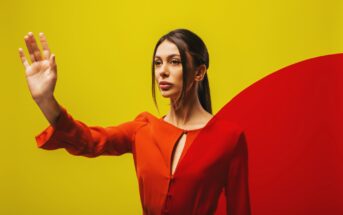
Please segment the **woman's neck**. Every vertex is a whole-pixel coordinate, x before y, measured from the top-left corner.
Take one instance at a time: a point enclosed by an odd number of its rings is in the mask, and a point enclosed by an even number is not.
[[[203,127],[200,125],[206,124],[206,122],[213,116],[205,110],[202,106],[196,93],[195,92],[191,94],[188,94],[188,97],[184,98],[184,103],[183,103],[181,108],[178,109],[177,110],[173,104],[174,100],[171,100],[171,106],[170,111],[169,111],[164,119],[165,120],[169,122],[178,127],[186,128],[187,127]]]

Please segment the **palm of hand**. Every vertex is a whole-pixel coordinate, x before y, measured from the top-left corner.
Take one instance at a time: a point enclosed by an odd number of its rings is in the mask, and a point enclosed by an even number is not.
[[[29,64],[21,48],[19,50],[19,54],[23,64],[25,68],[25,73],[29,89],[32,97],[36,100],[53,96],[53,93],[55,86],[57,78],[57,68],[54,55],[50,55],[50,51],[45,37],[43,33],[40,34],[40,39],[43,49],[43,57],[40,51],[34,38],[31,32],[24,37],[30,56],[32,64]]]
[[[26,77],[27,81],[31,94],[33,98],[38,98],[43,96],[50,92],[53,93],[55,85],[56,80],[56,76],[55,73],[50,66],[48,60],[42,60],[44,61],[35,62],[31,64],[31,66],[26,69]]]

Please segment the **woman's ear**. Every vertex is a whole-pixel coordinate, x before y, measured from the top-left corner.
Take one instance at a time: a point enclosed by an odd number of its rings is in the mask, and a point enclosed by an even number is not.
[[[199,81],[203,80],[204,77],[206,72],[207,72],[205,64],[202,64],[199,66],[198,67],[195,74],[195,81]]]

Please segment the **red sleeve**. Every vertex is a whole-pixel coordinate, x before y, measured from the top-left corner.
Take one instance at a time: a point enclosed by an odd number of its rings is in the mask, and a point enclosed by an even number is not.
[[[48,150],[52,150],[61,148],[65,148],[70,154],[91,157],[95,157],[101,155],[120,155],[126,153],[132,153],[132,146],[136,130],[140,127],[146,124],[144,114],[140,114],[133,120],[114,126],[105,127],[97,126],[89,126],[82,122],[73,118],[62,105],[61,108],[61,113],[56,121],[53,125],[50,125],[35,137],[37,145],[40,148]]]
[[[225,192],[227,201],[227,215],[251,215],[250,200],[249,188],[248,177],[248,151],[246,139],[244,132],[241,133],[237,142],[234,150],[232,156],[229,169],[227,183],[225,188]]]

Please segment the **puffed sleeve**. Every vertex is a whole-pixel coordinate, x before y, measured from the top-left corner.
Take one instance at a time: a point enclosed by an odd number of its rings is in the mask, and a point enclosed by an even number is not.
[[[245,134],[244,132],[241,132],[233,152],[229,167],[229,170],[228,174],[227,183],[225,187],[225,191],[227,202],[227,215],[250,215],[251,213],[250,199],[248,177],[248,149]]]
[[[66,108],[60,105],[61,109],[61,113],[53,125],[50,125],[37,135],[34,137],[39,148],[47,150],[53,150],[62,148],[66,149],[70,154],[91,157],[95,157],[101,155],[120,155],[126,153],[132,153],[132,146],[136,130],[147,123],[144,116],[143,112],[137,116],[134,120],[122,123],[118,125],[106,127],[96,126],[90,126],[80,121],[75,119],[67,112]]]

